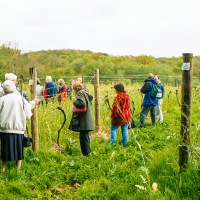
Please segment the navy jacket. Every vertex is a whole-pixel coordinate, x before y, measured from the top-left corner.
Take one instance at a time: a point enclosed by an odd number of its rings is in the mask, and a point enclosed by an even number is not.
[[[145,83],[141,89],[140,88],[141,93],[145,94],[144,97],[142,105],[142,106],[146,107],[144,106],[156,105],[154,106],[158,105],[158,100],[157,98],[153,98],[150,96],[150,92],[152,89],[153,84],[157,84],[157,81],[153,78],[151,79],[147,79],[144,81]]]
[[[50,82],[46,83],[47,94],[47,98],[50,98],[56,96],[58,92],[57,89],[57,85],[53,82]]]

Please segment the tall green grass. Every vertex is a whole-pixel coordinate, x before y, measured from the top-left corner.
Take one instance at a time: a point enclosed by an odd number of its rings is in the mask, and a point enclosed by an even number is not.
[[[91,132],[91,156],[85,158],[81,155],[79,143],[78,134],[69,130],[68,129],[72,113],[71,114],[72,103],[70,100],[60,105],[66,112],[67,120],[60,137],[60,149],[56,144],[58,131],[63,121],[63,114],[55,107],[59,106],[57,102],[51,103],[46,106],[39,106],[38,113],[38,124],[39,130],[40,148],[37,153],[33,152],[31,148],[25,149],[25,158],[23,162],[21,171],[17,171],[14,163],[8,163],[9,170],[0,175],[0,199],[108,199],[116,200],[121,199],[181,199],[199,199],[200,195],[199,162],[199,152],[197,147],[199,146],[199,97],[193,100],[193,109],[191,133],[191,139],[189,163],[188,169],[181,173],[178,164],[178,152],[180,128],[180,107],[178,104],[175,92],[177,88],[167,87],[163,104],[164,123],[152,127],[149,117],[145,123],[146,127],[142,129],[136,128],[129,130],[129,143],[125,148],[121,144],[121,135],[119,129],[116,145],[109,145],[109,139],[110,112],[104,100],[104,96],[108,95],[111,103],[115,94],[112,86],[101,86],[100,101],[101,111],[101,133]],[[141,85],[127,85],[126,89],[135,103],[135,111],[134,116],[137,123],[139,122],[139,116],[141,105],[142,97],[138,90]],[[152,184],[155,182],[159,185],[157,190],[152,190]],[[93,85],[88,85],[90,92],[93,93]],[[180,99],[180,88],[178,88],[179,92],[178,98]]]

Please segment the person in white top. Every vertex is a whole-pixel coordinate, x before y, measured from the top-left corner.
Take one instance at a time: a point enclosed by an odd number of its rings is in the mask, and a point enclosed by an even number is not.
[[[37,83],[36,88],[37,98],[39,101],[39,105],[41,103],[43,107],[43,97],[44,89],[41,85],[41,83],[38,77],[37,79]]]
[[[18,95],[14,92],[16,91],[16,87],[13,81],[9,80],[8,80],[4,82],[2,86],[4,91],[4,96],[0,98],[0,127],[1,149],[2,171],[3,173],[6,169],[6,162],[11,161],[16,161],[17,168],[20,169],[23,158],[24,158],[23,143],[24,132],[26,128],[26,118],[30,118],[32,115],[31,109],[29,103],[20,95]]]
[[[17,82],[17,76],[15,74],[11,73],[6,73],[5,76],[5,80],[9,80],[13,81],[15,86],[16,86]],[[38,100],[36,97],[36,99],[29,102],[29,105],[32,110],[34,108],[37,103],[38,105]],[[0,96],[1,98],[4,94],[3,88],[1,89],[0,90]],[[20,92],[17,90],[15,90],[15,94],[20,95],[21,96]]]

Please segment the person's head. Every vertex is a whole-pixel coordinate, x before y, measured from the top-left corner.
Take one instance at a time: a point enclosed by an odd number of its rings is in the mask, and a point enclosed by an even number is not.
[[[6,73],[5,76],[5,80],[9,80],[13,81],[16,86],[17,83],[17,76],[15,74],[11,73]]]
[[[149,73],[147,77],[147,79],[151,79],[154,78],[154,77],[153,73]]]
[[[6,80],[2,85],[2,87],[4,91],[5,94],[7,94],[15,92],[16,88],[16,87],[13,81],[11,80]]]
[[[61,86],[65,86],[65,82],[64,79],[59,79],[58,81],[58,85]]]
[[[159,77],[158,75],[154,77],[157,82],[160,83],[160,75]]]
[[[114,87],[116,91],[116,92],[120,93],[121,92],[125,92],[123,84],[119,83],[120,84],[115,84]]]
[[[81,83],[82,83],[83,79],[82,81],[82,77],[78,77],[77,81]]]
[[[46,83],[51,82],[52,82],[52,77],[50,76],[46,76]]]
[[[73,88],[73,83],[74,85],[75,80],[70,80],[70,87]]]
[[[73,87],[73,89],[75,92],[76,93],[84,88],[83,84],[79,82],[75,81],[77,82],[74,82]]]

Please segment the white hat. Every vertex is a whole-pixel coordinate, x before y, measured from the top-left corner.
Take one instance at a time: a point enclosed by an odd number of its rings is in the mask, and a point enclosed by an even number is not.
[[[46,76],[46,82],[47,80],[52,81],[52,77],[50,76]]]
[[[11,73],[6,73],[5,76],[5,80],[9,80],[14,81],[12,80],[17,80],[17,76],[15,74]]]
[[[2,87],[5,93],[10,93],[15,92],[16,88],[16,87],[13,81],[9,80],[6,80],[2,85]]]

